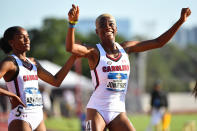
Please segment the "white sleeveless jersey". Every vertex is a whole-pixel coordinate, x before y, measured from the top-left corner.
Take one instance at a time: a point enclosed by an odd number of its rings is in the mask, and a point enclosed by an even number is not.
[[[22,63],[22,62],[17,56],[13,55],[11,55],[15,58],[17,65],[18,63],[19,71],[19,72],[15,79],[11,81],[7,82],[6,83],[8,90],[13,93],[20,97],[24,104],[26,104],[27,108],[25,109],[32,109],[40,107],[42,108],[42,106],[43,106],[41,93],[39,92],[38,83],[37,69],[35,65],[27,58],[27,60],[31,63],[31,67],[26,67],[28,66]]]
[[[120,52],[118,57],[116,58],[112,58],[106,54],[106,53],[101,44],[97,44],[98,49],[100,53],[100,59],[98,63],[98,64],[94,70],[91,70],[91,74],[94,87],[95,85],[95,90],[92,95],[88,103],[87,108],[91,108],[99,110],[113,111],[120,112],[125,112],[125,97],[127,90],[128,82],[130,71],[130,64],[127,53],[125,51],[117,42],[116,45]]]

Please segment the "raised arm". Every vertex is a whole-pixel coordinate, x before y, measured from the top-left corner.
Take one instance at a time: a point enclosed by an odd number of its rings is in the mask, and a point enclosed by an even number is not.
[[[38,77],[44,81],[54,86],[59,87],[66,76],[71,68],[73,64],[76,59],[76,56],[72,55],[67,61],[61,69],[54,75],[53,75],[42,67],[38,61],[36,61],[36,64],[38,72]]]
[[[78,20],[79,14],[79,7],[74,5],[73,3],[72,7],[69,12],[68,15],[69,22],[69,26],[66,38],[66,50],[69,52],[73,53],[82,57],[90,57],[95,50],[95,48],[90,46],[78,44],[75,43],[75,26]]]
[[[190,16],[191,12],[189,8],[183,8],[181,12],[181,15],[179,19],[172,27],[157,38],[152,40],[142,41],[143,42],[135,41],[128,41],[123,43],[122,45],[124,49],[125,49],[127,53],[136,52],[142,52],[144,51],[153,49],[162,47],[163,46],[172,38],[181,26],[187,19]]]

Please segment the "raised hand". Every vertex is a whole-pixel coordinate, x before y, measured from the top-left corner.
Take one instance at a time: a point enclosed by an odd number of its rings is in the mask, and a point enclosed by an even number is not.
[[[180,20],[181,19],[184,23],[190,15],[191,14],[191,10],[188,8],[182,8]]]
[[[68,14],[68,17],[69,21],[78,21],[79,13],[79,7],[74,5],[75,4],[72,4],[72,8],[70,10]]]

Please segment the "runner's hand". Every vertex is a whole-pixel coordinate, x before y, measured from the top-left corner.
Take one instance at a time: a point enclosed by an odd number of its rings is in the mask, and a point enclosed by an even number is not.
[[[190,15],[191,14],[191,10],[188,8],[182,8],[181,14],[181,18],[180,18],[184,23]]]
[[[22,101],[17,95],[12,96],[10,97],[10,101],[12,105],[13,108],[17,107],[18,105],[22,105],[23,107],[27,107],[26,106]]]
[[[79,13],[79,7],[74,5],[75,4],[72,4],[72,8],[70,10],[68,14],[68,17],[69,21],[78,21]]]

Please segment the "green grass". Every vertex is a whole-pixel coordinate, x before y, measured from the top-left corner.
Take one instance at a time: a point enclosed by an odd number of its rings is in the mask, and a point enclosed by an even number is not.
[[[79,119],[75,118],[47,118],[49,119],[45,120],[45,122],[47,129],[50,129],[56,131],[80,131],[80,123]]]
[[[194,120],[196,124],[197,127],[197,114],[185,114],[183,115],[172,115],[171,120],[171,122],[170,127],[171,131],[182,131],[185,123],[188,123],[186,122]],[[137,131],[145,131],[145,130],[149,123],[150,119],[150,117],[146,115],[133,115],[135,116],[131,116],[129,117]]]
[[[194,114],[190,115],[174,115],[172,116],[171,127],[172,131],[182,131],[183,128],[185,123],[189,121],[194,120],[196,124],[196,128],[197,126],[197,114]]]
[[[149,123],[150,118],[148,117],[150,116],[144,115],[135,115],[133,116],[129,116],[130,120],[137,131],[145,131],[145,130]]]
[[[80,121],[76,118],[50,118],[45,121],[45,123],[48,129],[52,129],[56,131],[80,131]],[[189,121],[194,120],[196,123],[196,127],[197,125],[197,114],[186,114],[184,115],[172,115],[170,128],[171,130],[169,131],[182,131],[184,124]],[[150,119],[150,117],[146,115],[133,115],[128,117],[130,118],[130,119],[137,131],[145,131],[145,130],[149,123]]]

